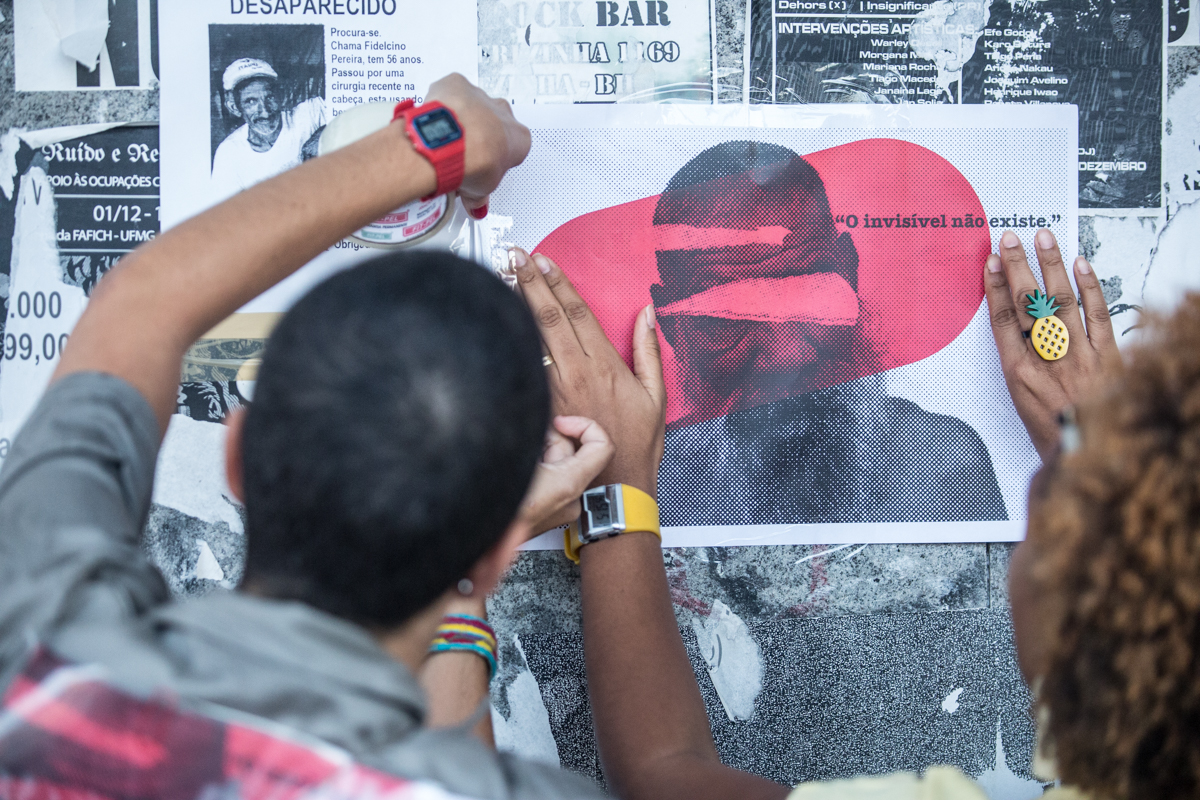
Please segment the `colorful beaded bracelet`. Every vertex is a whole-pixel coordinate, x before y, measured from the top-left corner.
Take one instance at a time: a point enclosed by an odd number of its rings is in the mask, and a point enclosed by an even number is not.
[[[497,668],[496,654],[497,643],[494,631],[485,620],[469,615],[445,615],[430,646],[430,653],[461,651],[473,652],[487,661],[489,669],[489,681],[494,675]]]

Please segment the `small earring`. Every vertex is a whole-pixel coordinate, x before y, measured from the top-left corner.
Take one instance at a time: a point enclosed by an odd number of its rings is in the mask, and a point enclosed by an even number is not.
[[[457,585],[457,590],[459,594],[465,597],[471,597],[474,591],[474,584],[469,578],[462,578]]]

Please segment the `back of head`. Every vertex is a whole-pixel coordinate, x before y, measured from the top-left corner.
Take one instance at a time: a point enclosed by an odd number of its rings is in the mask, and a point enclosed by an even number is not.
[[[1039,699],[1045,707],[1059,772],[1064,781],[1103,798],[1192,798],[1200,788],[1200,295],[1190,295],[1171,318],[1151,320],[1143,340],[1108,389],[1079,408],[1080,448],[1051,461],[1031,495],[1029,541],[1037,555],[1032,574],[1037,588],[1061,616],[1043,636],[1051,644]]]
[[[456,583],[499,540],[517,512],[540,454],[549,416],[549,398],[536,326],[524,303],[485,269],[447,254],[419,253],[385,256],[332,277],[309,293],[285,316],[270,339],[246,422],[243,444],[244,487],[248,525],[247,583],[269,596],[303,601],[333,614],[372,627],[395,627]]]

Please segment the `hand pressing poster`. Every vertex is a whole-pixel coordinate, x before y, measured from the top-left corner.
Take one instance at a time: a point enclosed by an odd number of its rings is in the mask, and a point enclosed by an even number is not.
[[[670,400],[659,499],[669,546],[857,542],[999,541],[1021,538],[1027,482],[1038,460],[1004,386],[983,298],[983,263],[1003,229],[1015,229],[1030,249],[1036,228],[1049,227],[1072,258],[1077,234],[1074,108],[684,107],[525,110],[519,117],[533,128],[532,156],[493,195],[492,209],[512,219],[511,240],[553,257],[576,284],[627,361],[634,316],[648,303],[656,308]]]
[[[162,160],[162,222],[165,229],[239,192],[314,157],[325,125],[343,111],[367,102],[396,102],[411,98],[421,103],[431,83],[454,71],[476,80],[476,5],[466,0],[432,3],[402,0],[199,0],[195,2],[163,4],[161,10],[162,70],[171,91],[163,93],[161,110]],[[342,242],[297,274],[249,304],[244,311],[270,313],[286,310],[301,294],[329,273],[377,252],[350,242]]]

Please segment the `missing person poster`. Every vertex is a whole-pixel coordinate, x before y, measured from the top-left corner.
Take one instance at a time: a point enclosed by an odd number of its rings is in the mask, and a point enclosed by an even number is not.
[[[1161,205],[1162,156],[1164,0],[1039,0],[753,0],[749,102],[770,103],[826,103],[830,102],[970,104],[996,103],[1075,104],[1079,110],[1078,192],[1081,209],[1158,209]]]
[[[255,184],[316,156],[318,139],[326,124],[342,112],[365,102],[423,101],[431,82],[454,71],[476,81],[476,4],[463,0],[432,3],[410,0],[200,0],[161,5],[161,28],[163,81],[172,87],[161,99],[162,171],[162,221],[165,229]],[[375,251],[345,241],[249,305],[245,311],[277,312],[285,309],[308,288],[333,271]]]
[[[656,308],[668,386],[667,439],[659,486],[665,544],[673,546],[869,542],[1002,541],[1022,538],[1027,481],[1038,458],[1010,401],[1000,369],[983,294],[984,261],[1004,229],[1016,230],[1032,253],[1032,234],[1042,226],[1054,232],[1070,260],[1077,240],[1074,107],[819,106],[617,106],[567,110],[527,109],[518,116],[534,130],[530,160],[507,178],[491,201],[495,213],[512,218],[511,241],[552,257],[567,272],[627,360],[635,315],[649,303]]]
[[[622,0],[618,2],[528,2],[522,0],[479,0],[479,75],[481,87],[491,95],[510,99],[514,103],[713,102],[712,20],[715,0]]]

